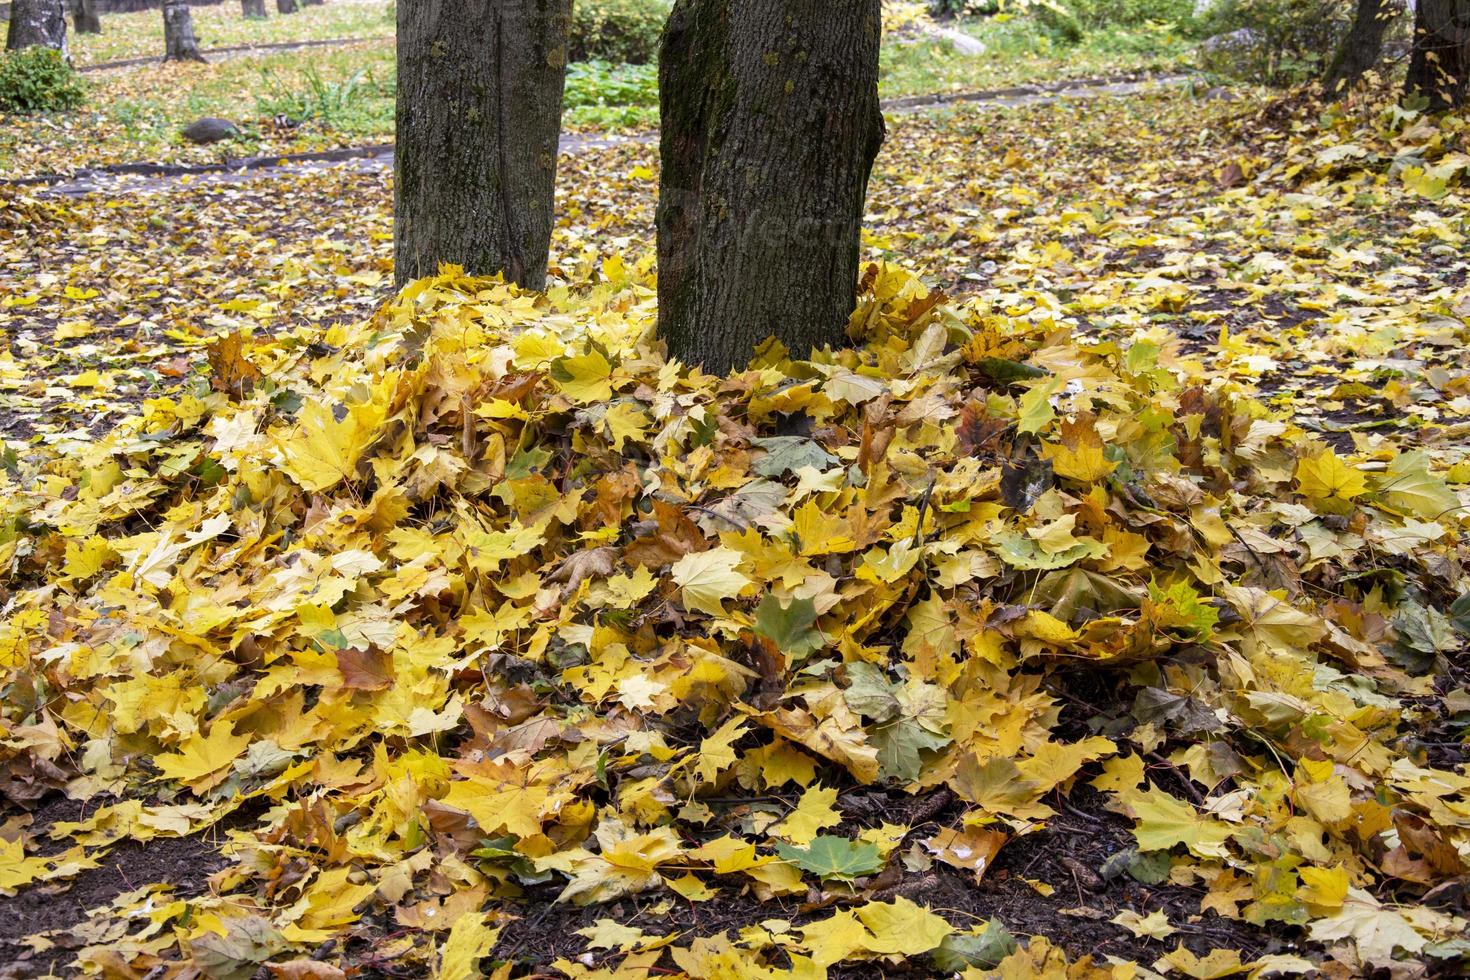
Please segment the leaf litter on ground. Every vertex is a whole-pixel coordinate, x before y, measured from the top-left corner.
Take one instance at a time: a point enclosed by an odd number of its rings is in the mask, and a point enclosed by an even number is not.
[[[9,798],[0,889],[61,889],[128,843],[181,837],[231,820],[229,865],[197,892],[136,880],[75,927],[26,939],[30,952],[92,971],[325,976],[314,967],[467,976],[484,967],[578,976],[840,976],[863,967],[1010,976],[1356,974],[1417,964],[1451,974],[1463,963],[1470,779],[1465,770],[1465,443],[1464,124],[1361,102],[1318,121],[1287,102],[1241,115],[1234,128],[1196,136],[1199,103],[1177,96],[902,121],[877,173],[854,348],[796,360],[774,345],[728,378],[669,363],[656,342],[647,219],[652,183],[640,147],[569,160],[557,284],[543,296],[447,270],[360,316],[330,317],[334,305],[372,293],[350,278],[382,258],[304,261],[341,250],[326,230],[264,261],[299,271],[255,327],[212,312],[229,290],[181,297],[180,376],[105,435],[42,437],[6,459],[0,771]],[[63,330],[70,302],[153,316],[167,302],[122,275],[105,295],[68,298],[89,249],[64,229],[84,220],[113,240],[142,202],[17,202],[42,228],[37,255],[72,265],[5,297],[10,322]],[[992,868],[1080,816],[1121,832],[1108,861],[1058,870],[1044,849],[996,882]],[[934,897],[1015,881],[1051,919],[969,917]],[[520,954],[552,902],[596,907],[554,964]],[[25,811],[58,792],[93,802],[79,820],[34,826]],[[243,261],[208,247],[169,255],[164,280]],[[38,337],[9,374],[24,385],[55,356]],[[1058,920],[1132,938],[1079,946]],[[322,176],[289,193],[328,193],[362,178]],[[1097,908],[1120,882],[1139,897],[1129,908]]]

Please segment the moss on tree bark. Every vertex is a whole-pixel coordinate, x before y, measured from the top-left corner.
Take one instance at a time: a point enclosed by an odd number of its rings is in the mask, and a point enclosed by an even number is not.
[[[435,273],[441,263],[456,263],[476,274],[504,273],[507,279],[538,290],[544,286],[549,254],[571,0],[420,0],[398,5],[398,93],[395,198],[395,258],[398,283]]]
[[[855,300],[863,209],[871,167],[885,135],[877,88],[881,17],[880,0],[677,0],[665,31],[660,56],[662,178],[658,208],[659,328],[673,356],[718,372],[744,365],[756,345],[772,335],[803,357],[815,346],[842,343]]]

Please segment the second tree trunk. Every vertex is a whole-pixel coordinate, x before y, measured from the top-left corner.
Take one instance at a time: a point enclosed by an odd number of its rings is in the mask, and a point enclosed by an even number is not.
[[[63,58],[69,58],[66,37],[66,24],[64,16],[63,0],[13,0],[7,35],[7,50],[18,50],[34,46],[50,47],[62,53]]]
[[[1337,50],[1327,70],[1323,84],[1324,96],[1335,98],[1352,86],[1366,73],[1377,65],[1382,54],[1384,34],[1403,8],[1402,0],[1357,0],[1354,18],[1348,33]]]
[[[191,12],[186,0],[163,0],[162,12],[164,23],[166,61],[203,61],[193,29]]]
[[[867,183],[884,134],[878,95],[881,0],[677,0],[665,31],[660,54],[662,180],[657,216],[660,331],[672,356],[721,372],[746,364],[756,344],[773,335],[803,358],[816,346],[842,343],[854,304],[860,256],[860,235]]]
[[[73,0],[73,22],[75,31],[79,34],[100,34],[102,30],[99,15],[96,8],[96,0]]]
[[[1408,94],[1418,93],[1428,97],[1432,112],[1465,105],[1470,86],[1470,3],[1465,0],[1418,0],[1415,12],[1415,27],[1412,56],[1405,85]]]
[[[397,4],[398,82],[395,200],[395,268],[398,283],[436,273],[441,262],[459,264],[472,274],[504,273],[506,279],[537,290],[544,285],[548,263],[571,0],[417,0]]]
[[[267,17],[267,13],[264,0],[242,0],[242,15],[247,18],[263,19]]]

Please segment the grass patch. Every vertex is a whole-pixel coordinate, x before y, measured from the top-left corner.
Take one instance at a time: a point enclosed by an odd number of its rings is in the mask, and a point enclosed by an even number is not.
[[[238,2],[191,8],[193,24],[201,48],[308,41],[350,37],[387,36],[395,32],[394,6],[387,0],[334,0],[321,6],[303,7],[297,14],[277,15],[274,3],[267,3],[268,17],[263,20],[243,18]],[[164,54],[161,16],[157,9],[124,14],[105,14],[102,18],[102,35],[70,35],[70,47],[78,66]]]

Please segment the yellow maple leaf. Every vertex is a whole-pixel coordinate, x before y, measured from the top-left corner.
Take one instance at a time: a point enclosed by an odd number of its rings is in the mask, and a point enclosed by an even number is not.
[[[1075,419],[1064,421],[1060,427],[1061,444],[1045,443],[1042,447],[1043,454],[1050,459],[1055,475],[1085,483],[1093,483],[1111,474],[1118,463],[1106,458],[1104,442],[1096,427],[1095,418],[1090,415],[1082,415]]]
[[[832,806],[838,795],[838,789],[814,786],[804,792],[796,808],[781,821],[771,829],[770,833],[799,845],[808,845],[822,829],[833,827],[841,823],[842,817]]]
[[[232,725],[214,724],[208,736],[196,734],[181,743],[179,752],[159,755],[153,760],[163,777],[185,783],[201,781],[229,765],[242,754],[251,741],[250,735],[235,735]]]
[[[746,731],[748,722],[744,717],[737,715],[727,721],[717,730],[702,740],[695,762],[695,773],[705,782],[712,782],[719,773],[736,761],[736,755],[732,746]]]
[[[868,949],[874,953],[916,956],[938,947],[955,929],[945,919],[905,898],[899,896],[891,903],[871,902],[857,909],[855,915],[874,934],[868,942]]]
[[[737,569],[745,557],[725,546],[707,551],[690,553],[679,559],[671,568],[672,580],[681,587],[684,605],[688,609],[719,617],[724,616],[723,601],[736,596],[744,589],[753,584],[749,578]]]
[[[1222,858],[1228,854],[1225,844],[1234,834],[1233,828],[1220,820],[1199,814],[1189,803],[1182,801],[1159,789],[1152,789],[1138,793],[1125,793],[1120,797],[1133,810],[1137,823],[1134,831],[1140,850],[1167,850],[1178,844],[1183,844],[1196,856]]]
[[[1366,492],[1367,488],[1366,478],[1362,472],[1346,463],[1330,449],[1312,457],[1299,460],[1296,475],[1299,489],[1307,497],[1319,500],[1337,499],[1343,501],[1349,501]]]
[[[276,443],[284,455],[284,469],[304,489],[314,492],[323,491],[352,476],[363,454],[376,438],[386,415],[386,405],[375,400],[344,409],[319,401],[308,402],[298,416],[297,429],[277,438]]]
[[[435,973],[436,980],[480,980],[484,975],[479,966],[479,961],[490,954],[498,939],[500,929],[489,925],[489,916],[483,912],[466,912],[456,919],[441,952],[439,967]]]
[[[559,358],[551,365],[551,376],[558,384],[563,392],[574,401],[584,404],[604,402],[611,398],[613,389],[610,380],[613,368],[603,353],[597,350],[591,350],[584,354]]]

